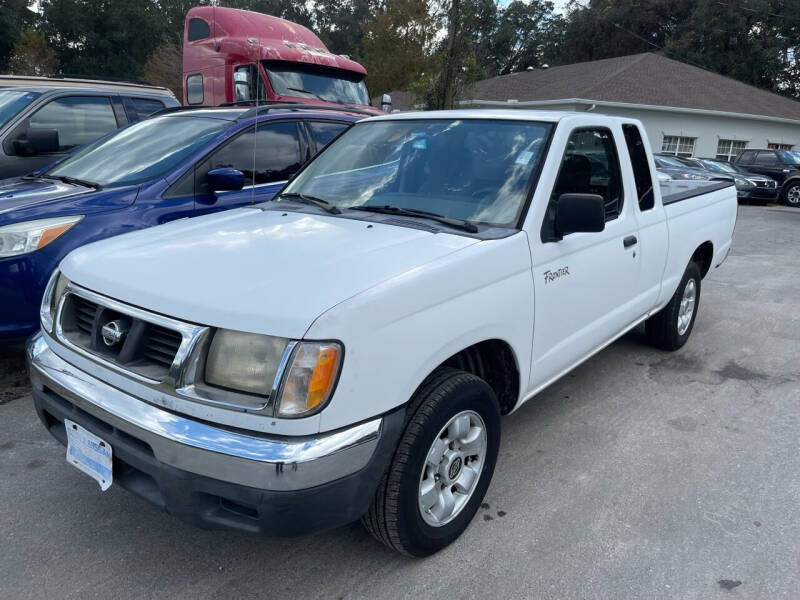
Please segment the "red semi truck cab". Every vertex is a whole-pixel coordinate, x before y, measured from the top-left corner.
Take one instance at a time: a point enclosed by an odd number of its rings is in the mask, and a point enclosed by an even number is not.
[[[283,19],[255,12],[214,6],[202,6],[189,9],[185,22],[183,53],[183,79],[184,105],[217,105],[228,102],[247,101],[257,103],[267,101],[282,101],[313,104],[328,104],[350,106],[383,114],[382,110],[371,107],[365,79],[367,73],[362,65],[343,56],[331,53],[314,33],[305,27]]]

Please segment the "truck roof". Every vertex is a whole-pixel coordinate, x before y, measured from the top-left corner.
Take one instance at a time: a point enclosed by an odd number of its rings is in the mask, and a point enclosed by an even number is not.
[[[128,81],[114,81],[99,79],[72,77],[54,77],[7,75],[0,75],[0,87],[24,87],[32,91],[42,92],[55,89],[68,89],[81,88],[89,90],[110,89],[129,92],[135,90],[164,95],[175,96],[170,90],[164,87]]]
[[[212,35],[216,41],[218,52],[235,53],[250,56],[257,54],[256,60],[276,60],[319,65],[331,68],[336,68],[364,75],[366,71],[362,65],[346,57],[330,52],[319,38],[308,28],[284,19],[256,12],[216,6],[199,6],[189,10],[186,17],[187,25],[192,18],[201,18],[212,26]],[[184,61],[188,60],[185,53]]]

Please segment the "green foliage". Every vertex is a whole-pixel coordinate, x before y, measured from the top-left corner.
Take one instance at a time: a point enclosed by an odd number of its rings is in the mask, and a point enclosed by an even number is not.
[[[0,73],[8,69],[10,57],[15,44],[20,38],[23,32],[34,24],[35,14],[28,9],[28,0],[0,0]]]
[[[59,61],[54,51],[49,47],[45,35],[30,28],[22,32],[18,42],[14,45],[9,62],[9,71],[14,74],[45,76],[57,74],[59,70]]]

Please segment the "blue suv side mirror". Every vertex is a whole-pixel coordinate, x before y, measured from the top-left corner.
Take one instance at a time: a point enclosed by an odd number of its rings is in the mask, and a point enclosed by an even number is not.
[[[211,190],[215,191],[237,191],[242,189],[246,183],[246,179],[243,173],[236,169],[229,167],[220,167],[209,171],[206,176],[206,182]]]

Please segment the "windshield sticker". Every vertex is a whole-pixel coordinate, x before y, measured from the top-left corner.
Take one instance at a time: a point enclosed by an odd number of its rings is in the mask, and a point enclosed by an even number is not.
[[[529,164],[533,156],[533,152],[529,151],[520,152],[515,161],[516,164],[521,165],[525,165]]]
[[[426,132],[414,132],[411,134],[412,140],[412,148],[418,150],[424,150],[427,148],[426,141]]]

